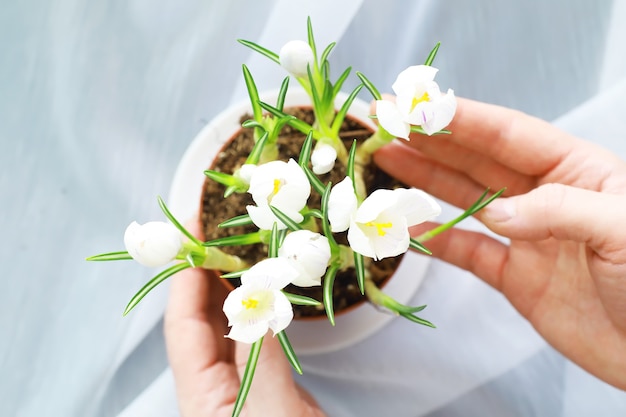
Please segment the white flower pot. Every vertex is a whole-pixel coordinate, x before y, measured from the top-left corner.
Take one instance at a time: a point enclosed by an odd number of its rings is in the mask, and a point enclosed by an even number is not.
[[[169,194],[168,207],[179,220],[184,221],[197,216],[205,178],[204,172],[211,164],[215,156],[240,128],[240,116],[251,112],[250,102],[244,101],[223,111],[199,132],[185,152],[175,173]],[[286,331],[295,350],[298,355],[316,354],[338,350],[359,342],[377,331],[396,316],[387,312],[379,311],[367,302],[336,316],[336,324],[334,328],[327,320],[294,320]],[[408,302],[422,282],[430,259],[426,256],[409,251],[404,256],[399,267],[384,288],[384,292],[403,303]],[[369,104],[357,98],[351,107],[350,115],[359,119],[366,124],[372,125],[369,115]],[[285,106],[310,105],[309,99],[305,92],[292,89],[287,95]],[[272,104],[276,101],[277,91],[261,95],[262,100]],[[347,98],[346,94],[340,94],[337,99],[338,106]]]

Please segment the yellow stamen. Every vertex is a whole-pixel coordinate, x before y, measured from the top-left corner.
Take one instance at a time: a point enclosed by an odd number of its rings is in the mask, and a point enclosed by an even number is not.
[[[243,299],[242,301],[242,305],[247,309],[253,309],[257,308],[259,301],[255,299]]]
[[[282,185],[282,181],[279,179],[274,179],[273,185],[274,183],[274,185],[272,193],[272,196],[276,195],[280,189]]]
[[[367,225],[365,226],[371,227],[375,227],[379,236],[385,236],[387,232],[383,229],[387,228],[391,228],[393,226],[391,222],[384,223],[374,222],[369,222],[365,224]]]
[[[422,102],[426,102],[429,101],[429,96],[427,92],[425,92],[420,98],[414,97],[412,103],[411,107],[411,111],[413,111],[418,104]]]

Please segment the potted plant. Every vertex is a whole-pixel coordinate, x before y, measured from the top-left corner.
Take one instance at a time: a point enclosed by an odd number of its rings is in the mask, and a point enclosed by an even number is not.
[[[339,91],[352,70],[346,69],[334,82],[330,78],[329,56],[335,44],[331,43],[319,54],[309,19],[307,41],[290,41],[277,54],[248,40],[240,42],[279,64],[298,82],[309,104],[308,108],[287,106],[290,88],[288,75],[271,101],[259,94],[251,72],[243,65],[244,76],[250,97],[250,114],[244,117],[238,135],[219,138],[224,147],[211,145],[215,157],[210,167],[206,167],[200,215],[205,235],[200,239],[188,232],[159,197],[158,202],[169,222],[130,223],[124,235],[125,251],[107,253],[88,258],[93,261],[133,259],[149,267],[159,267],[177,261],[150,280],[130,301],[123,314],[130,312],[147,293],[170,276],[186,268],[201,267],[215,271],[226,281],[235,281],[223,307],[231,328],[227,337],[253,345],[233,413],[238,416],[245,400],[264,337],[271,328],[296,372],[303,372],[285,331],[295,317],[315,316],[320,311],[331,324],[335,324],[335,313],[363,300],[424,326],[434,327],[430,322],[416,315],[426,306],[407,306],[380,289],[400,263],[400,259],[410,248],[430,255],[423,243],[489,204],[500,192],[487,198],[488,191],[460,216],[415,238],[410,237],[408,228],[436,217],[441,210],[437,202],[422,191],[404,187],[375,168],[371,157],[374,152],[397,137],[407,139],[412,131],[427,135],[444,134],[456,108],[453,91],[442,94],[434,80],[437,69],[432,67],[439,45],[435,46],[423,64],[410,67],[401,72],[392,87],[396,101],[385,100],[363,73],[356,73],[362,83],[345,96]],[[358,94],[364,87],[376,100],[375,117],[381,127],[349,117]],[[192,147],[190,156],[199,150]]]

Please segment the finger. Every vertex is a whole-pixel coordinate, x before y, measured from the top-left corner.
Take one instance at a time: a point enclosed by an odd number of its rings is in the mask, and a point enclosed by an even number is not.
[[[503,291],[502,274],[508,255],[508,247],[502,243],[481,233],[457,228],[449,230],[423,243],[432,251],[435,257],[471,272],[499,291]],[[422,228],[411,228],[411,234],[415,236],[422,232]],[[432,229],[432,225],[428,225],[428,229]]]
[[[468,208],[485,190],[484,185],[478,183],[463,173],[425,157],[415,150],[400,143],[392,143],[377,151],[374,156],[376,164],[382,169],[405,184],[421,189],[430,194],[460,208]]]
[[[277,417],[299,415],[315,415],[304,412],[303,407],[310,407],[309,411],[313,413],[315,409],[310,406],[316,402],[296,385],[293,379],[291,366],[287,360],[277,337],[272,337],[270,331],[264,338],[252,385],[246,401],[245,408],[255,416],[273,416]],[[236,362],[240,378],[244,374],[250,350],[250,345],[237,342],[236,353]],[[306,401],[302,401],[304,396]]]
[[[517,111],[502,107],[459,98],[456,115],[448,128],[452,133],[446,139],[491,158],[501,164],[526,175],[543,175],[565,158],[578,140],[566,133],[544,121]]]
[[[233,354],[228,341],[223,337],[226,332],[226,324],[222,310],[223,301],[226,294],[226,289],[212,272],[196,268],[185,270],[172,277],[168,305],[166,310],[164,326],[168,357],[175,379],[181,408],[193,410],[182,415],[189,415],[199,409],[206,410],[216,410],[232,404],[238,389],[238,378],[232,362]],[[212,393],[211,398],[205,398],[206,393]],[[188,227],[193,234],[195,227]]]
[[[622,195],[602,193],[559,184],[545,184],[527,194],[496,200],[484,209],[480,217],[483,222],[495,232],[514,239],[531,240],[540,240],[552,237],[561,240],[569,240],[587,244],[596,251],[605,252],[609,249],[621,249],[626,242],[620,225],[626,224],[626,198]]]
[[[508,193],[518,194],[527,192],[536,186],[536,177],[525,175],[505,166],[488,156],[450,140],[445,136],[428,137],[421,135],[414,135],[409,142],[402,142],[419,151],[422,155],[443,165],[465,174],[485,188],[500,189],[506,187]]]

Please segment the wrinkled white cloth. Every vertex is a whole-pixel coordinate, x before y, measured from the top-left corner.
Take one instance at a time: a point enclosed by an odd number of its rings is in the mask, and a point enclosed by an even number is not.
[[[252,39],[277,51],[286,39],[306,39],[305,16],[311,15],[319,44],[339,40],[331,60],[334,72],[349,66],[366,74],[382,91],[388,91],[398,71],[422,61],[437,40],[443,43],[436,60],[439,85],[464,96],[520,109],[548,120],[573,133],[603,145],[626,159],[626,57],[621,50],[626,39],[626,2],[570,0],[512,2],[419,0],[414,2],[348,1],[172,1],[82,2],[75,0],[30,0],[0,5],[0,181],[3,203],[0,306],[0,416],[177,416],[175,394],[164,351],[161,329],[167,284],[153,292],[129,317],[120,317],[126,302],[154,272],[133,263],[87,264],[85,256],[121,249],[123,232],[129,222],[162,219],[155,196],[166,196],[177,162],[196,133],[227,104],[246,98],[240,73],[241,63],[248,63],[261,89],[274,88],[285,73],[235,42],[236,38]],[[500,295],[466,272],[432,260],[424,282],[411,301],[430,305],[423,315],[437,324],[437,330],[423,328],[398,319],[363,341],[339,351],[301,357],[306,374],[298,379],[333,417],[362,416],[618,416],[626,415],[626,394],[591,377],[550,348]],[[345,87],[357,85],[354,76]],[[471,221],[462,227],[480,227]],[[456,212],[447,206],[446,217]]]

